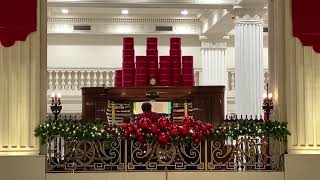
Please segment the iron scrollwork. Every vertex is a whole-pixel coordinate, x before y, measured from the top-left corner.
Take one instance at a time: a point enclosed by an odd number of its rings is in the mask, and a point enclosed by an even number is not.
[[[222,141],[213,140],[211,141],[203,141],[199,144],[193,143],[169,143],[165,145],[161,145],[155,142],[145,142],[117,140],[113,141],[65,141],[63,138],[55,137],[48,140],[47,149],[47,171],[52,172],[67,172],[90,171],[171,171],[194,170],[221,171],[246,171],[283,170],[283,157],[285,150],[285,144],[282,140],[262,137],[253,137],[243,136],[236,139],[229,139]]]
[[[47,170],[50,171],[94,171],[117,170],[124,170],[124,162],[122,152],[123,142],[119,140],[115,141],[65,141],[63,138],[57,137],[48,140],[47,159],[48,163]]]

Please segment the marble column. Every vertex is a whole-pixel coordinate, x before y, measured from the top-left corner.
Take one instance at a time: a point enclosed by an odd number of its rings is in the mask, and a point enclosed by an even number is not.
[[[259,115],[258,116],[262,115],[262,104],[263,98],[262,98],[264,82],[263,75],[263,20],[261,15],[256,14],[257,10],[245,9],[236,9],[235,12],[235,64],[236,74],[235,72],[236,80],[236,113],[239,115],[254,115],[252,116]]]
[[[46,17],[47,0],[38,0],[38,16],[37,31],[30,34],[25,41],[18,41],[11,47],[5,48],[0,45],[0,124],[0,156],[38,155],[40,148],[38,140],[34,135],[34,130],[39,123],[45,120],[46,110],[46,99],[47,81],[46,70],[47,66],[46,61],[46,52],[47,44],[46,40],[47,36],[46,32]]]
[[[271,86],[274,97],[275,112],[274,113],[276,119],[280,121],[287,121],[289,130],[291,134],[288,138],[288,154],[320,154],[320,113],[319,109],[320,105],[320,54],[315,52],[311,47],[302,46],[300,40],[292,36],[291,1],[275,0],[270,2],[269,7],[269,37],[269,66],[271,77]],[[309,159],[302,163],[310,164],[310,159]],[[291,156],[295,158],[296,156]]]
[[[225,54],[226,48],[217,48],[203,47],[205,48],[201,48],[201,55],[203,79],[202,84],[205,85],[221,85],[225,86],[227,81],[226,62]]]
[[[219,46],[216,47],[208,45],[202,45],[201,51],[202,73],[202,83],[200,83],[204,86],[225,86],[227,91],[227,79],[226,58],[226,47],[222,46],[223,47]],[[224,100],[225,108],[225,113],[227,113],[227,100],[226,91],[225,93],[225,102]]]

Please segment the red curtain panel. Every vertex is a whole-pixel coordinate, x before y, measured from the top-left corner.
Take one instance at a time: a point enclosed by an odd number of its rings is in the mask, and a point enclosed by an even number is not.
[[[299,38],[303,46],[312,46],[315,51],[319,53],[320,53],[320,0],[292,0],[292,16],[293,32],[293,36]]]
[[[17,41],[24,41],[30,33],[36,31],[37,25],[37,0],[1,0],[0,3],[0,40],[1,44],[5,47],[9,47],[13,45]]]

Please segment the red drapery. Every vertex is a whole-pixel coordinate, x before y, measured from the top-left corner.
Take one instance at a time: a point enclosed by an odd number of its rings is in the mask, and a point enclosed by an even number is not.
[[[30,33],[36,31],[37,23],[37,0],[1,0],[0,5],[0,41],[3,46],[7,47],[12,46],[17,40],[24,41]]]
[[[292,0],[292,15],[293,31],[293,35],[298,38],[299,38],[303,46],[312,46],[315,51],[319,53],[320,53],[320,19],[319,21],[320,13],[320,0]]]

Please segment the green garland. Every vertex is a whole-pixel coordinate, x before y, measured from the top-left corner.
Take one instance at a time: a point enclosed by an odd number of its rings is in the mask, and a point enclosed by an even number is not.
[[[241,136],[262,137],[269,137],[277,139],[281,139],[286,140],[287,136],[291,134],[288,130],[287,126],[287,122],[272,121],[268,121],[265,123],[260,121],[248,120],[239,120],[241,121],[233,122],[225,122],[215,127],[214,131],[211,136],[212,139],[217,140],[224,140],[228,138],[237,139]]]
[[[40,138],[42,144],[46,143],[47,139],[52,137],[59,136],[64,138],[69,141],[73,140],[78,141],[90,141],[94,140],[107,141],[113,141],[117,139],[124,139],[121,133],[121,129],[117,126],[112,127],[106,124],[100,123],[94,124],[92,123],[82,124],[78,122],[70,121],[59,121],[55,122],[49,121],[41,124],[35,129],[35,136]],[[287,136],[291,134],[290,133],[287,128],[287,122],[269,121],[267,123],[256,121],[244,120],[242,121],[230,122],[226,122],[219,124],[214,127],[214,131],[208,139],[219,140],[225,140],[229,138],[236,139],[240,136],[263,137],[269,137],[286,140]],[[173,142],[183,142],[187,143],[192,142],[193,138],[188,136],[184,137],[172,139]],[[155,141],[155,136],[151,133],[147,134],[148,139]]]
[[[102,123],[94,124],[90,123],[84,124],[84,125],[78,122],[73,122],[59,121],[55,122],[50,121],[40,124],[35,130],[35,136],[40,138],[40,142],[43,144],[46,143],[47,139],[55,136],[59,136],[65,138],[66,140],[89,141],[95,140],[108,141],[112,141],[116,139],[117,138],[121,138],[120,133],[117,132],[118,128],[116,127],[112,128],[107,125]],[[111,133],[114,132],[114,134]]]

